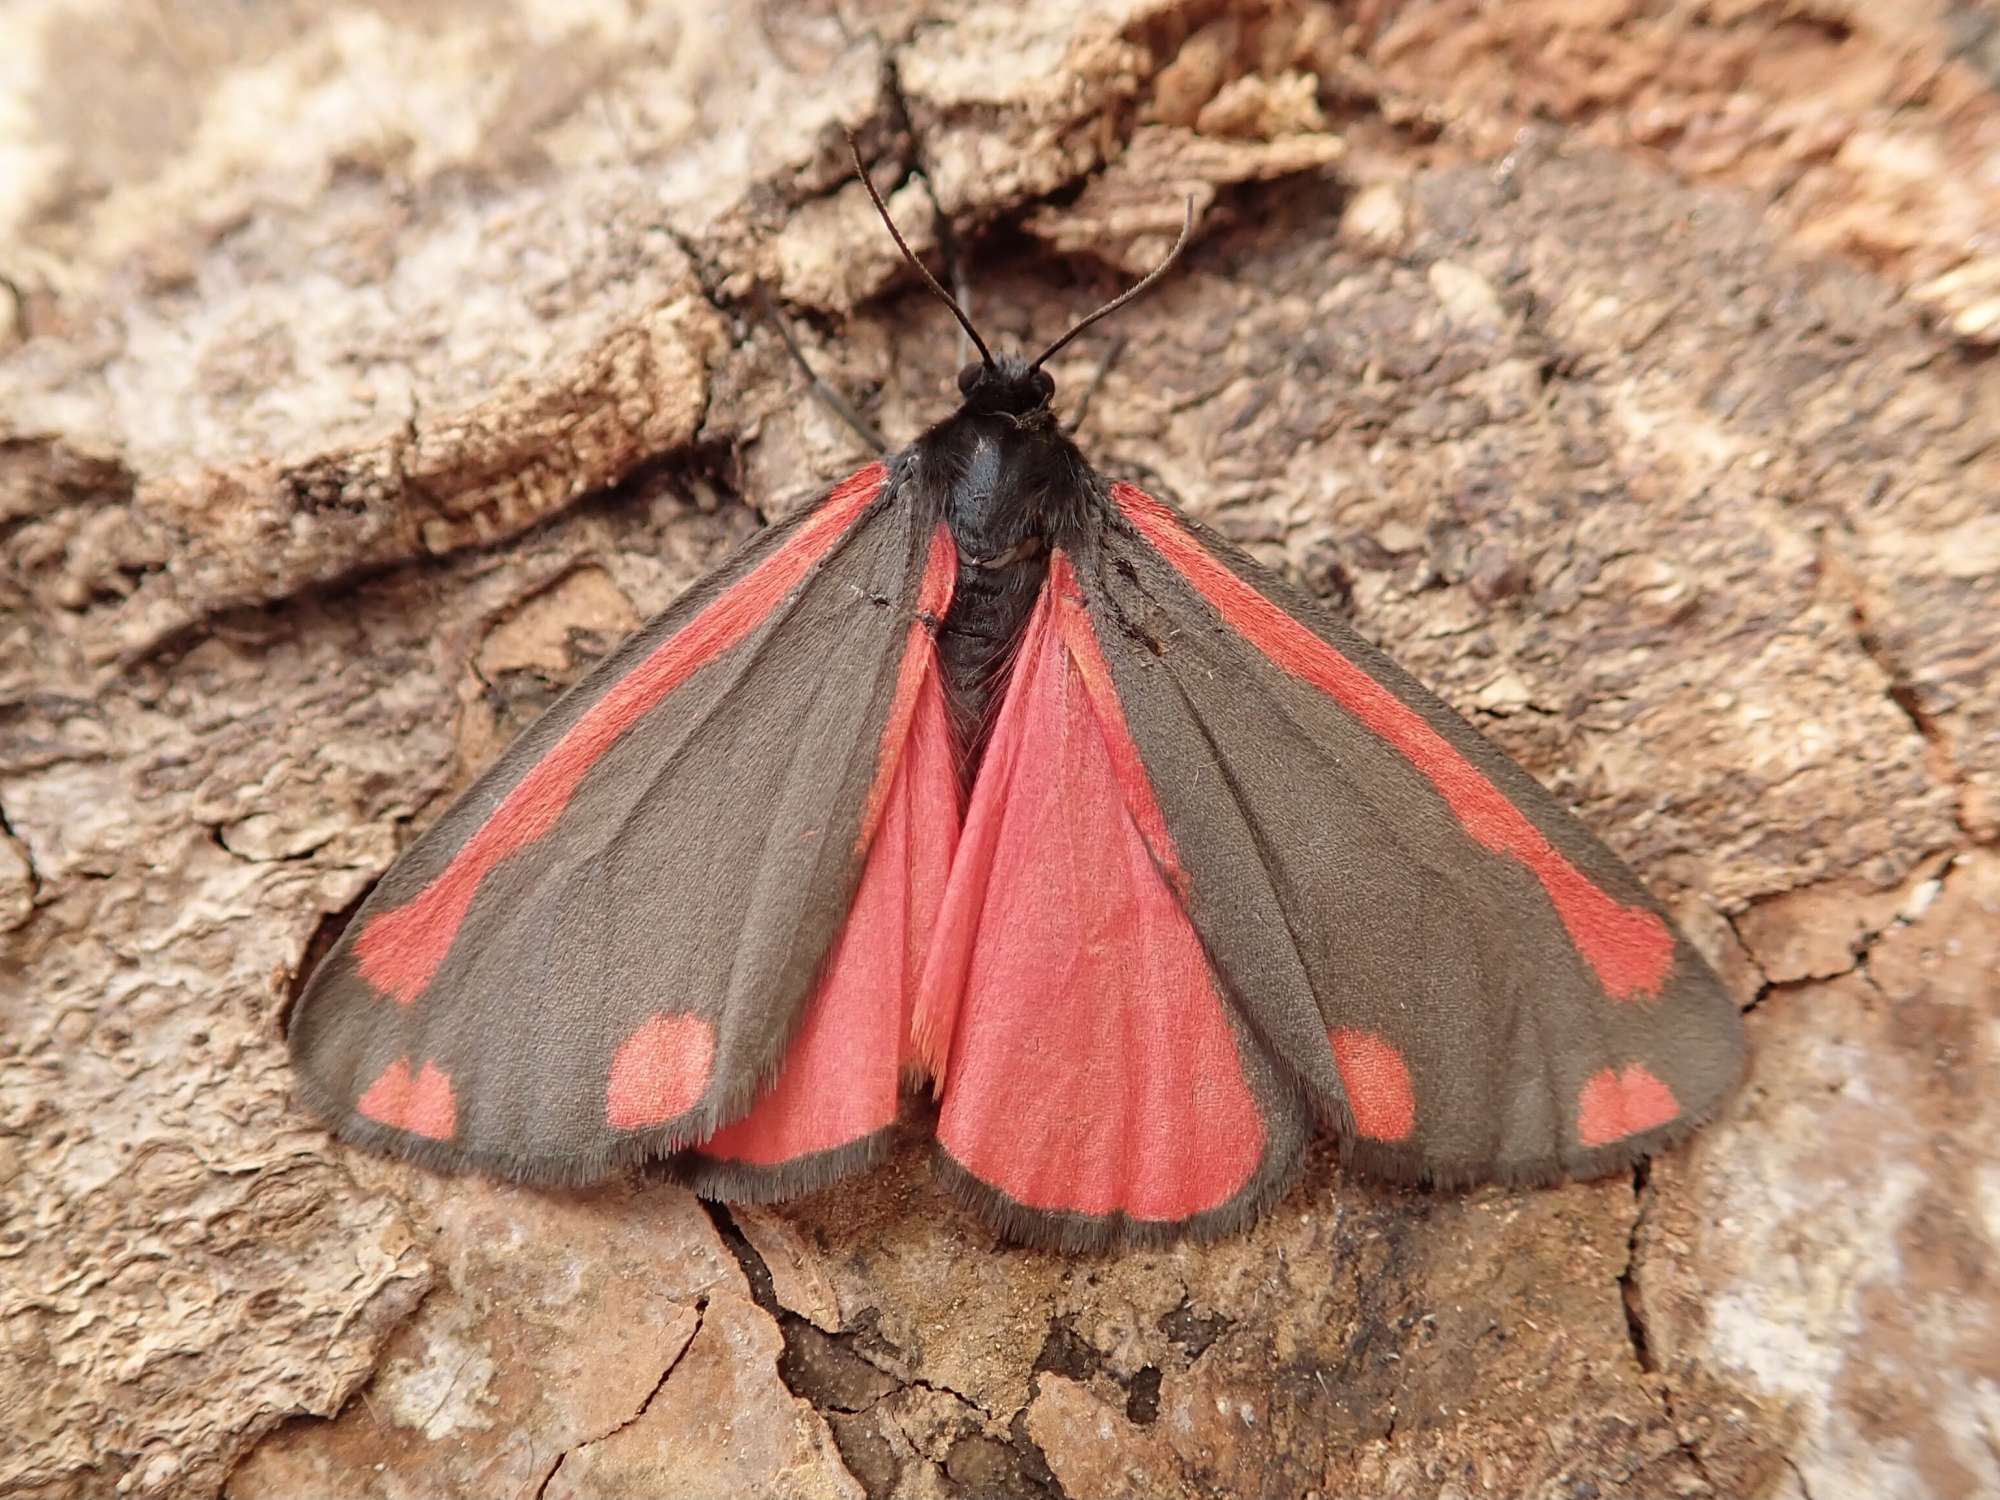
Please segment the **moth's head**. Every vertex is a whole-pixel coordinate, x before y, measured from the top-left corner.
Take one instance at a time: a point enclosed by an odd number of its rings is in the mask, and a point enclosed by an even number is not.
[[[1078,322],[1030,362],[1016,355],[994,355],[964,310],[910,248],[894,222],[867,171],[855,136],[849,131],[847,140],[858,176],[895,243],[935,297],[949,309],[981,357],[978,363],[966,365],[957,380],[968,411],[1024,417],[1049,409],[1054,391],[1053,381],[1040,367],[1086,328],[1119,309],[1157,282],[1185,248],[1193,227],[1193,198],[1187,199],[1182,231],[1163,261],[1137,283]]]
[[[958,386],[966,407],[970,411],[1022,417],[1047,408],[1051,404],[1055,382],[1047,372],[1017,355],[1002,354],[989,361],[976,361],[965,366],[959,373]]]

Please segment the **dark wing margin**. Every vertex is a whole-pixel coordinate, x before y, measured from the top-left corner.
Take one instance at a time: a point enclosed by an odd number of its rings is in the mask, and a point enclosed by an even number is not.
[[[1079,582],[1137,746],[1190,879],[1188,913],[1244,1016],[1307,1088],[1359,1167],[1395,1180],[1455,1183],[1599,1175],[1661,1148],[1716,1110],[1739,1076],[1745,1051],[1738,1007],[1635,876],[1532,778],[1388,659],[1215,536],[1133,486],[1120,484]]]
[[[908,642],[934,548],[937,517],[906,498],[879,463],[857,473],[798,516],[759,535],[631,638],[530,727],[388,871],[309,983],[292,1018],[289,1041],[302,1100],[349,1139],[427,1163],[538,1182],[576,1182],[701,1141],[748,1110],[777,1074],[817,975],[856,895]]]

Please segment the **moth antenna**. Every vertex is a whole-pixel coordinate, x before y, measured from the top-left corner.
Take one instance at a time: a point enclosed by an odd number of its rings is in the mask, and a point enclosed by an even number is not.
[[[988,347],[956,299],[937,279],[909,247],[894,222],[881,195],[875,187],[863,161],[854,134],[849,130],[846,135],[857,174],[870,196],[879,215],[903,255],[919,274],[929,289],[950,311],[964,330],[979,353],[983,364],[991,369],[995,362]]]
[[[1193,222],[1194,203],[1191,195],[1186,201],[1184,223],[1178,238],[1163,260],[1137,283],[1081,320],[1042,352],[1031,364],[1030,369],[1038,369],[1050,358],[1091,325],[1117,311],[1147,290],[1169,270],[1181,254],[1190,239]]]

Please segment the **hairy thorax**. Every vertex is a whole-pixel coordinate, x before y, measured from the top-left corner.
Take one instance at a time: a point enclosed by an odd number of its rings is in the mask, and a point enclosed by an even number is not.
[[[938,484],[944,494],[943,515],[958,549],[958,581],[937,641],[967,774],[975,769],[990,726],[990,710],[1005,682],[1048,570],[1050,547],[1072,532],[1089,501],[1091,474],[1084,460],[1047,411],[1029,417],[962,410],[912,445],[917,480]]]

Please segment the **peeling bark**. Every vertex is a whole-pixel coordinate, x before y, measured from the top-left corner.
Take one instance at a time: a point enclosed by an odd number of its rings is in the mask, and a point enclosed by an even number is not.
[[[1992,1216],[2000,817],[2000,387],[1982,349],[2000,328],[1991,246],[1996,14],[1964,0],[1887,7],[1102,0],[655,8],[257,7],[222,18],[38,0],[14,8],[0,132],[0,1212],[0,1496],[785,1493],[871,1497],[1534,1493],[1928,1495],[2000,1488],[1978,1401],[2000,1375]],[[1342,609],[1568,799],[1662,892],[1753,1012],[1753,1077],[1715,1127],[1633,1179],[1533,1192],[1405,1193],[1343,1177],[1327,1153],[1252,1232],[1214,1246],[1071,1258],[1004,1248],[930,1187],[916,1141],[871,1177],[791,1207],[711,1213],[674,1186],[637,1180],[561,1195],[428,1177],[340,1149],[289,1108],[280,1024],[297,980],[397,849],[595,657],[757,526],[855,466],[862,450],[802,384],[754,294],[774,296],[818,373],[898,442],[945,409],[960,351],[846,176],[851,127],[914,245],[961,270],[996,341],[1044,339],[1152,258],[1193,195],[1199,240],[1173,279],[1054,369],[1101,464],[1164,490]]]

